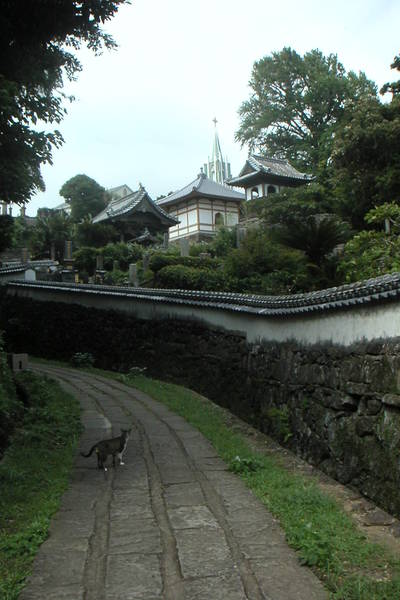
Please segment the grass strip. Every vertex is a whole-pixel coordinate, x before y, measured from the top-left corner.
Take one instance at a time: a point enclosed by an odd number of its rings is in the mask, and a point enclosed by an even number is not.
[[[251,449],[244,436],[231,430],[225,423],[220,409],[190,390],[173,384],[161,382],[140,375],[134,376],[107,374],[146,393],[183,417],[209,439],[221,457],[230,464],[230,468],[244,479],[247,485],[280,521],[290,546],[297,550],[301,563],[312,568],[330,591],[332,600],[400,600],[400,561],[383,548],[368,541],[334,499],[320,491],[315,483],[306,477],[289,472],[275,458],[257,453]]]
[[[57,383],[46,377],[26,372],[19,375],[19,380],[26,390],[28,401],[24,409],[24,416],[14,432],[0,465],[0,600],[16,600],[24,584],[25,578],[30,574],[33,560],[41,543],[46,539],[51,517],[58,508],[60,499],[67,486],[76,446],[81,430],[79,404],[74,398],[62,390]]]

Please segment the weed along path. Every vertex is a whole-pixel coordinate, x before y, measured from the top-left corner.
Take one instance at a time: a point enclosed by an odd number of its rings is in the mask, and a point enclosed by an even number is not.
[[[65,389],[81,401],[85,430],[80,442],[80,450],[86,452],[100,439],[119,435],[120,428],[133,427],[124,458],[125,465],[103,472],[97,469],[95,453],[89,458],[77,456],[69,488],[51,525],[49,538],[41,547],[35,562],[33,572],[19,600],[324,600],[328,598],[327,592],[310,570],[300,565],[294,553],[286,544],[284,535],[274,518],[217,455],[210,443],[192,426],[144,393],[113,380],[67,368],[34,365],[34,369],[57,379]]]

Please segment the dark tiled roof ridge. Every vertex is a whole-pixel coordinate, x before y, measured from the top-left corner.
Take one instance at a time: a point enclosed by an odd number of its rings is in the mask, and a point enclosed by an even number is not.
[[[371,303],[380,303],[400,298],[400,272],[367,280],[313,292],[291,295],[265,296],[224,292],[215,292],[169,289],[141,288],[127,288],[114,286],[85,285],[64,283],[36,282],[12,282],[8,285],[21,286],[30,286],[63,290],[68,289],[72,292],[92,293],[130,297],[134,299],[158,302],[200,306],[231,311],[248,313],[268,317],[296,316],[342,309],[350,309],[354,307]]]
[[[244,195],[238,192],[232,190],[227,186],[219,183],[207,177],[204,173],[200,173],[195,179],[180,189],[173,192],[173,193],[158,200],[159,205],[166,204],[179,201],[185,198],[194,192],[197,192],[205,197],[221,197],[230,200],[239,200],[244,199]]]
[[[252,153],[252,154],[249,155],[257,160],[263,160],[288,164],[290,165],[289,160],[285,158],[284,159],[276,158],[277,157],[264,156]]]

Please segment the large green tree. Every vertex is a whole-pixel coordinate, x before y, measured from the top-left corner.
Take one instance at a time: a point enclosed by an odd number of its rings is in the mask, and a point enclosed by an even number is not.
[[[71,218],[77,223],[89,215],[94,216],[104,209],[107,204],[108,196],[105,189],[93,179],[83,174],[78,174],[67,181],[61,188],[59,193],[71,205]]]
[[[335,125],[341,118],[348,104],[361,98],[377,96],[376,86],[362,73],[347,72],[336,56],[332,54],[325,56],[318,50],[312,50],[302,56],[292,49],[287,47],[282,50],[255,62],[250,80],[251,96],[239,109],[241,123],[236,135],[237,140],[264,154],[286,158],[299,168],[316,172],[325,166],[328,159]]]
[[[118,9],[126,0],[26,0],[22,1],[0,0],[0,200],[21,204],[27,202],[36,191],[45,189],[39,166],[45,163],[51,163],[52,149],[64,142],[59,130],[47,131],[41,130],[48,124],[59,124],[66,112],[63,103],[66,97],[63,91],[63,78],[73,80],[82,67],[74,52],[84,43],[97,54],[104,48],[116,47],[114,40],[102,30],[102,24],[112,18]]]

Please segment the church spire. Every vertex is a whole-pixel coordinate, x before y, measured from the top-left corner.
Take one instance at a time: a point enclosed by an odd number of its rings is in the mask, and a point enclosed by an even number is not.
[[[204,164],[204,170],[207,177],[220,184],[224,184],[226,180],[231,178],[231,173],[230,164],[223,157],[217,129],[217,120],[215,116],[213,120],[215,128],[211,159],[208,156],[208,162]]]

